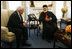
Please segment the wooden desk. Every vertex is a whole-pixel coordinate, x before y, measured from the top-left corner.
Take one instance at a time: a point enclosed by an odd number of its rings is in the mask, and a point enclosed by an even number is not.
[[[52,47],[56,48],[55,47],[56,40],[59,40],[60,41],[70,48],[71,48],[71,38],[62,32],[60,33],[61,32],[57,32],[56,34],[55,32],[54,41],[54,46]]]
[[[62,36],[65,38],[62,40],[66,40],[65,44],[69,47],[71,47],[71,37],[70,37],[66,35]]]

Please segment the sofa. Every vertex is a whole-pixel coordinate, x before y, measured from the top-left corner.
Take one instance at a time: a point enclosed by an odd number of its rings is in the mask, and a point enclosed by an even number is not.
[[[11,10],[5,9],[1,9],[1,39],[3,39],[7,41],[8,42],[12,42],[15,38],[15,34],[13,32],[9,32],[8,28],[6,27],[8,22],[9,18],[13,11]]]

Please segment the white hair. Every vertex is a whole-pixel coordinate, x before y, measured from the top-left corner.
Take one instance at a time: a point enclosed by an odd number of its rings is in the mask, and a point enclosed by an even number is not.
[[[19,6],[17,9],[17,11],[24,10],[24,7],[23,6]]]

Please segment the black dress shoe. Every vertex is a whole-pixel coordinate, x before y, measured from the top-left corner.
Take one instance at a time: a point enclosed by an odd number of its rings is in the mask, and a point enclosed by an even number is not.
[[[42,36],[42,40],[45,40],[44,36],[43,38]]]
[[[31,44],[27,43],[23,45],[27,46],[31,46]]]
[[[21,45],[25,46],[31,46],[31,44],[27,43],[25,43]]]

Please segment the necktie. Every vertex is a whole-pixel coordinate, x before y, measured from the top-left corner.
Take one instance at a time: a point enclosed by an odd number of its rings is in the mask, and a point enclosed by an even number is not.
[[[47,12],[45,13],[46,15],[45,19],[46,18],[48,18]],[[47,22],[46,20],[45,24]]]
[[[21,14],[20,16],[20,21],[21,19]]]
[[[47,11],[46,13],[46,18],[48,18]]]

